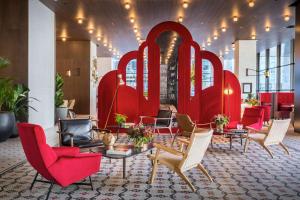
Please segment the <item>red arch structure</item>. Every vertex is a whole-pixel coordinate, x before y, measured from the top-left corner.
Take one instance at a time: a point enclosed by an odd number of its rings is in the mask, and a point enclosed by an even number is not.
[[[193,120],[204,123],[211,121],[214,115],[221,113],[228,109],[224,103],[224,86],[228,82],[233,85],[232,89],[236,91],[228,98],[241,99],[240,85],[234,74],[228,71],[224,73],[222,64],[217,55],[208,51],[202,51],[200,46],[193,40],[192,36],[186,27],[179,23],[168,21],[159,24],[152,28],[147,37],[146,41],[142,43],[137,51],[132,51],[124,55],[121,59],[118,65],[118,69],[110,72],[105,75],[99,83],[98,92],[98,111],[99,127],[103,127],[108,115],[108,109],[112,102],[112,98],[117,86],[117,75],[122,74],[123,80],[126,81],[126,67],[131,60],[137,59],[137,84],[135,89],[128,86],[121,86],[118,91],[116,100],[113,105],[113,109],[109,118],[109,124],[114,124],[113,117],[115,113],[121,113],[129,116],[128,121],[136,121],[139,115],[155,115],[159,109],[160,103],[160,79],[156,77],[160,77],[160,52],[158,44],[155,42],[161,33],[168,31],[175,31],[183,39],[178,48],[178,112],[189,114]],[[214,78],[213,86],[202,90],[202,59],[208,60],[212,63]],[[144,97],[144,67],[144,52],[147,47],[148,51],[148,98]],[[190,93],[191,81],[191,49],[195,50],[195,93],[193,97]],[[238,111],[240,110],[240,104],[232,104],[229,109],[235,111],[231,111],[231,117],[235,119],[240,118]]]

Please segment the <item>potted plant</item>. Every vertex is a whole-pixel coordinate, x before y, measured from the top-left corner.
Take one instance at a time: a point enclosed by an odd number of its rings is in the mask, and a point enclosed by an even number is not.
[[[116,113],[115,116],[115,121],[121,128],[122,124],[124,124],[126,122],[127,118],[127,116],[122,114]]]
[[[224,128],[224,126],[225,126],[229,123],[229,119],[226,115],[220,114],[219,114],[214,117],[214,121],[216,125],[217,131],[218,131],[222,132]]]
[[[248,96],[246,100],[245,98],[245,103],[251,106],[255,106],[259,105],[259,101],[255,98],[253,94],[248,94]]]
[[[60,119],[66,119],[67,117],[68,112],[68,108],[65,106],[63,106],[64,102],[64,94],[62,88],[64,84],[64,80],[63,80],[62,76],[57,73],[55,79],[55,109],[56,107],[55,113],[56,121],[58,121]]]
[[[152,142],[152,141],[154,137],[153,132],[154,132],[152,128],[150,127],[145,127],[142,125],[138,125],[130,127],[127,131],[128,138],[133,142],[134,147],[139,148],[140,148],[149,143]]]

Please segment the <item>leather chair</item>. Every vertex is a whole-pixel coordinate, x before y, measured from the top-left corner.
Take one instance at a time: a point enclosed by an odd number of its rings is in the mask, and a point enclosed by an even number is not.
[[[264,116],[264,109],[260,108],[250,107],[252,108],[245,108],[245,110],[241,121],[233,121],[228,124],[226,128],[231,129],[235,129],[237,128],[237,124],[241,124],[245,127],[243,128],[250,127],[257,130],[261,130],[263,126]]]
[[[90,176],[93,174],[98,172],[100,168],[101,154],[97,153],[80,153],[80,149],[76,147],[50,147],[46,142],[45,134],[43,129],[38,125],[23,123],[19,123],[18,128],[21,141],[26,157],[28,161],[37,172],[33,181],[31,185],[30,190],[33,188],[35,182],[49,183],[50,187],[47,194],[46,198],[47,200],[55,183],[63,187],[66,187],[78,181],[80,181],[89,176],[90,183],[75,183],[81,185],[90,185],[93,191],[92,181]],[[38,180],[37,178],[39,174],[49,181],[42,180]]]
[[[264,110],[264,119],[263,121],[267,123],[268,125],[271,118],[271,106],[269,105],[262,105],[260,106],[256,106],[253,108],[260,108]]]
[[[109,130],[101,130],[94,127],[93,126],[93,121],[90,119],[65,119],[63,120],[59,120],[59,129],[58,134],[59,132],[60,145],[63,146],[75,146],[81,148],[90,148],[100,146],[104,145],[103,144],[101,140],[94,140],[94,135],[95,131],[102,131],[109,132]]]
[[[173,135],[172,130],[173,120],[172,115],[172,111],[170,110],[159,110],[157,116],[140,116],[140,123],[142,123],[146,125],[147,126],[152,126],[154,127],[154,131],[157,130],[159,135],[160,132],[158,131],[161,129],[168,129],[172,137]],[[149,123],[145,123],[145,120],[143,119],[149,119],[153,122]]]

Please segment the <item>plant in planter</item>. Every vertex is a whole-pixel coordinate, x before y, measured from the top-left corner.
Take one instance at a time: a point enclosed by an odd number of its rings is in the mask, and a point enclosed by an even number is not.
[[[63,80],[62,76],[57,73],[55,79],[55,99],[56,117],[56,121],[58,121],[58,119],[63,119],[67,118],[68,110],[68,108],[63,106],[64,102],[64,94],[62,88],[64,84],[64,80]]]
[[[246,100],[245,98],[245,103],[249,104],[247,105],[255,106],[259,105],[259,101],[257,100],[253,94],[248,94],[248,96]]]
[[[115,122],[120,126],[124,123],[126,123],[127,117],[127,116],[122,114],[116,113],[115,116]]]
[[[135,147],[139,148],[146,144],[147,144],[153,141],[154,136],[153,132],[154,134],[153,128],[149,127],[145,127],[142,125],[135,125],[137,126],[133,126],[128,129],[127,134],[129,138],[133,143]]]
[[[226,115],[220,114],[219,114],[214,117],[214,121],[216,125],[218,131],[223,131],[224,127],[225,126],[229,123],[229,119]]]

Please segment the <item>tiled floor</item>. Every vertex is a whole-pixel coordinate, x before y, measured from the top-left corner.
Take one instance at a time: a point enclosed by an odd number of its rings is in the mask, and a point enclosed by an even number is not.
[[[196,169],[190,170],[186,174],[196,187],[198,192],[193,193],[183,181],[175,174],[169,172],[165,167],[160,167],[153,185],[146,184],[152,167],[145,154],[130,158],[127,163],[127,179],[122,179],[122,164],[121,160],[113,160],[111,164],[107,159],[103,158],[101,170],[99,173],[92,176],[96,190],[92,191],[86,186],[77,186],[73,185],[66,188],[55,186],[51,195],[50,199],[128,199],[220,199],[300,199],[300,135],[290,135],[285,138],[285,142],[290,150],[291,156],[284,154],[282,149],[278,147],[271,148],[275,156],[272,160],[265,151],[259,146],[254,143],[250,143],[248,152],[244,154],[238,141],[234,143],[232,151],[227,144],[217,144],[213,150],[210,146],[203,162],[203,163],[215,181],[211,184],[202,173]],[[29,190],[30,184],[33,179],[35,172],[30,165],[26,162],[0,176],[0,199],[44,199],[49,185],[41,183],[37,183],[31,192]],[[159,142],[169,143],[170,139],[168,135],[162,135],[156,138]]]

